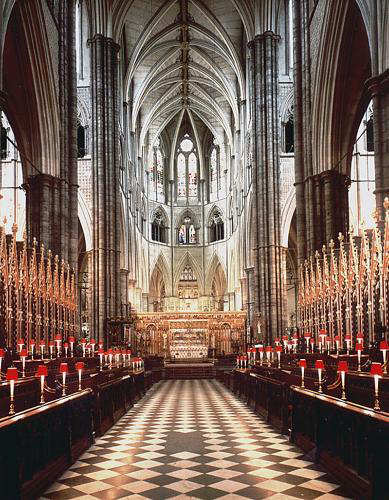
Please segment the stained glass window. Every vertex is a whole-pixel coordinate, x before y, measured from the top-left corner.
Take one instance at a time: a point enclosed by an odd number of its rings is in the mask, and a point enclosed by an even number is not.
[[[197,158],[194,152],[189,155],[188,168],[188,178],[189,196],[197,196]]]
[[[185,197],[186,195],[186,164],[185,157],[181,152],[178,156],[177,161],[177,184],[178,197]]]
[[[196,244],[197,242],[196,229],[190,216],[186,215],[184,218],[182,223],[179,228],[178,233],[178,244]]]

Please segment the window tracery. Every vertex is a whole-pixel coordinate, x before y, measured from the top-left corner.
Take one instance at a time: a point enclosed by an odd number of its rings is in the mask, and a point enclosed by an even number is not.
[[[177,172],[177,198],[193,198],[198,196],[198,164],[197,153],[193,142],[187,133],[183,138],[177,150],[176,164]]]
[[[180,225],[178,232],[178,242],[180,245],[195,244],[197,243],[196,229],[193,223],[192,218],[187,214]]]

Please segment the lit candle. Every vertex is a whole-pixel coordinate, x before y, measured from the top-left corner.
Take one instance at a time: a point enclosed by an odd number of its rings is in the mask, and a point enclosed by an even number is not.
[[[271,346],[267,346],[266,349],[266,351],[267,363],[269,367],[271,364],[271,358],[273,350]]]
[[[283,347],[279,345],[275,347],[277,355],[278,361],[278,367],[280,370],[281,366],[281,353],[283,349],[281,348]]]
[[[48,374],[47,366],[45,365],[39,365],[37,371],[36,375],[39,377],[40,377],[41,395],[40,404],[46,403],[45,402],[44,397],[44,390],[45,378]]]
[[[23,348],[24,344],[24,343],[23,339],[19,339],[17,343],[18,349],[19,354]]]
[[[312,354],[314,352],[315,340],[313,337],[310,339],[311,349]]]
[[[340,339],[340,337],[338,334],[336,337],[335,335],[335,339],[337,354],[338,357],[339,355]]]
[[[320,337],[319,346],[320,352],[322,352],[323,348],[324,346],[325,348],[325,340],[327,335],[327,331],[325,329],[321,329],[319,332],[319,339]]]
[[[386,354],[389,349],[389,343],[385,340],[380,342],[380,349],[382,353],[383,359],[384,370],[384,374],[387,374],[387,367],[386,358]]]
[[[331,338],[330,336],[326,336],[327,353],[328,355],[330,354],[330,350]]]
[[[4,349],[0,348],[0,381],[2,377],[2,362],[5,356],[5,354]]]
[[[103,369],[103,362],[104,350],[101,348],[98,349],[98,353],[100,360],[100,371],[104,370]]]
[[[356,345],[356,349],[358,358],[358,372],[362,371],[361,370],[361,354],[363,350],[363,345],[361,343],[357,343]]]
[[[14,389],[15,381],[18,380],[18,373],[17,368],[13,367],[9,367],[7,370],[6,376],[6,380],[10,382],[10,402],[9,415],[13,415],[15,414],[14,405]]]
[[[74,349],[75,337],[71,336],[68,339],[68,341],[70,345],[70,349],[71,357],[73,357]]]
[[[65,396],[66,394],[66,376],[68,372],[68,364],[66,363],[61,363],[60,366],[60,370],[59,370],[62,375],[62,396]]]
[[[34,352],[35,346],[36,344],[34,339],[31,339],[30,341],[31,357],[32,361],[34,358]]]
[[[86,344],[87,340],[84,338],[83,337],[80,341],[82,346],[83,354],[84,359],[86,355],[85,350],[86,352]]]
[[[28,355],[28,354],[26,349],[22,349],[20,352],[20,357],[22,361],[22,376],[24,379],[25,375],[25,367],[26,359]]]
[[[53,341],[49,341],[49,345],[48,343],[49,347],[50,355],[50,361],[52,358],[54,347],[54,343]]]
[[[45,341],[43,340],[41,340],[40,342],[41,358],[43,362],[44,357]]]
[[[303,388],[305,387],[304,382],[304,372],[307,366],[306,359],[300,359],[299,361],[299,365],[301,369],[301,377],[302,375],[301,387]]]
[[[264,349],[262,346],[258,348],[259,353],[260,357],[260,364],[262,367],[263,363],[263,355]]]
[[[55,341],[57,353],[57,359],[60,355],[60,345],[62,341],[62,336],[59,334],[55,336]]]
[[[350,334],[346,334],[345,337],[346,344],[347,348],[347,355],[349,355],[350,348],[352,347],[352,339]]]
[[[82,372],[84,368],[85,364],[83,364],[85,363],[80,361],[75,363],[75,368],[78,372],[79,385],[78,390],[81,391],[82,389]]]
[[[378,387],[379,381],[383,374],[383,372],[381,364],[374,361],[371,365],[371,369],[370,373],[374,376],[375,392],[375,400],[374,409],[376,410],[380,410],[379,397]]]
[[[304,337],[306,341],[307,348],[307,352],[309,352],[309,345],[311,337],[311,336],[310,332],[306,332],[304,335]]]
[[[356,336],[357,343],[360,343],[363,347],[364,337],[364,336],[362,332],[358,332]]]
[[[93,357],[95,353],[95,349],[96,341],[95,339],[91,339],[90,341],[91,355]]]
[[[298,334],[296,333],[294,333],[292,341],[293,342],[294,352],[295,353],[297,352],[298,336]]]
[[[63,346],[64,346],[65,354],[66,359],[68,356],[68,351],[69,345],[66,341]]]
[[[341,398],[342,400],[346,400],[345,387],[345,374],[346,374],[348,370],[348,366],[347,361],[339,361],[338,366],[338,372],[339,372],[341,376],[342,388],[342,394]]]
[[[319,359],[315,361],[315,367],[318,371],[319,385],[318,393],[322,393],[322,370],[326,369],[325,368],[324,363],[322,360]]]
[[[113,350],[111,348],[109,350],[108,348],[109,362],[109,367],[111,370],[112,366],[113,352]]]

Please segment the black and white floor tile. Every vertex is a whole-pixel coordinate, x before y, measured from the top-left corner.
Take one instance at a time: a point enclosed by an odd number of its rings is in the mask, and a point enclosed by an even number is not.
[[[106,434],[101,438],[54,484],[44,493],[44,499],[149,499],[260,499],[264,498],[283,499],[299,498],[328,500],[332,499],[349,498],[340,486],[319,467],[306,458],[299,449],[289,443],[288,438],[278,433],[218,382],[211,380],[172,380],[158,383]]]

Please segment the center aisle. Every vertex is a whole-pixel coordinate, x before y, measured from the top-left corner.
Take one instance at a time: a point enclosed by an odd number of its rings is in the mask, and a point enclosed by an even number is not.
[[[106,434],[95,443],[42,497],[53,500],[76,498],[91,499],[142,498],[163,500],[169,498],[230,499],[292,498],[329,499],[345,498],[343,490],[318,466],[307,460],[298,449],[289,443],[287,437],[279,434],[219,383],[213,380],[174,380],[158,383]]]

